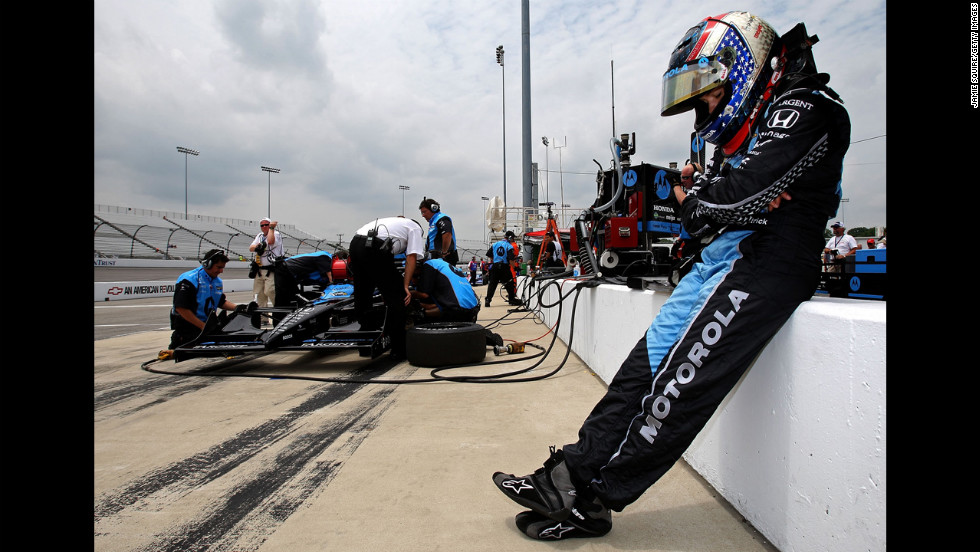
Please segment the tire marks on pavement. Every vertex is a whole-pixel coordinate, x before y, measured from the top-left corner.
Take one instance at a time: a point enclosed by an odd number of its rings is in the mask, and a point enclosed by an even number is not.
[[[270,535],[308,500],[323,491],[391,404],[390,395],[398,386],[331,383],[311,386],[307,398],[291,409],[236,434],[196,454],[141,475],[96,497],[94,512],[96,548],[113,549],[123,540],[125,549],[164,552],[196,550],[257,550]],[[96,399],[96,411],[109,409],[110,404],[120,409],[123,416],[227,380],[210,378],[191,378],[190,382],[177,378],[177,383],[155,382],[119,386],[115,391],[105,390],[102,400]],[[378,377],[387,370],[386,366],[358,372],[358,378]],[[123,404],[128,400],[139,404],[131,408]]]

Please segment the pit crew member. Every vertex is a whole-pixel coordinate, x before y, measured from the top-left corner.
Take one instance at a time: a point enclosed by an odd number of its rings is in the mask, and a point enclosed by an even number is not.
[[[438,319],[439,321],[476,322],[480,308],[479,299],[464,273],[441,258],[441,250],[429,250],[429,259],[424,261],[416,272],[415,285],[412,295],[422,305],[426,318]]]
[[[424,255],[424,240],[422,226],[414,220],[401,217],[387,217],[370,221],[357,230],[350,243],[348,272],[352,277],[354,288],[355,312],[362,329],[367,330],[379,329],[380,321],[369,319],[367,314],[371,306],[375,289],[379,291],[387,308],[383,326],[385,332],[391,339],[391,357],[398,359],[405,359],[405,337],[406,307],[411,301],[410,284],[418,262]],[[394,256],[405,254],[404,274],[399,273]]]
[[[205,254],[199,266],[180,275],[177,279],[170,316],[171,327],[173,331],[168,351],[161,351],[161,358],[167,353],[172,353],[173,349],[196,338],[205,327],[205,322],[210,314],[218,308],[243,313],[254,311],[257,306],[255,302],[238,305],[227,300],[223,290],[223,283],[220,277],[229,259],[223,250],[213,249]]]
[[[441,212],[441,205],[432,198],[425,198],[419,206],[420,213],[429,223],[426,246],[427,251],[438,249],[443,252],[443,259],[451,265],[455,266],[459,262],[458,252],[456,248],[456,237],[451,218]]]

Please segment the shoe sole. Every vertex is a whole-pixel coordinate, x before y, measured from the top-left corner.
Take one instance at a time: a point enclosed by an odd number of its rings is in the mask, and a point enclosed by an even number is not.
[[[572,520],[556,521],[535,511],[525,511],[515,515],[515,522],[519,530],[527,536],[536,540],[562,540],[574,538],[594,538],[603,536],[611,530],[611,523],[604,530],[594,531],[587,530],[572,522]]]

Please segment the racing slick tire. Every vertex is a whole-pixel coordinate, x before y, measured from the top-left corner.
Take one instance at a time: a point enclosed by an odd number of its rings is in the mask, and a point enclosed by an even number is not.
[[[406,331],[406,357],[410,364],[422,367],[438,367],[476,363],[482,362],[486,355],[486,332],[483,326],[475,323],[461,322],[437,322],[417,326]]]

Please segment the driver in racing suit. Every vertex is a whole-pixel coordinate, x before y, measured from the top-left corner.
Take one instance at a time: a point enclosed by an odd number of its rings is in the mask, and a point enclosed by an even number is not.
[[[850,121],[836,94],[826,86],[829,76],[817,73],[809,48],[815,41],[800,23],[781,38],[764,20],[744,12],[732,12],[700,21],[677,44],[665,74],[662,115],[668,116],[696,109],[696,131],[715,146],[715,155],[694,189],[682,201],[683,226],[694,236],[709,240],[690,272],[682,278],[644,335],[628,355],[607,390],[579,430],[577,442],[552,451],[543,468],[525,477],[498,472],[492,478],[502,493],[531,510],[516,517],[518,529],[536,540],[602,536],[612,529],[611,510],[621,511],[664,475],[681,456],[761,350],[802,302],[811,298],[818,285],[824,226],[840,205],[842,162],[850,140]]]

